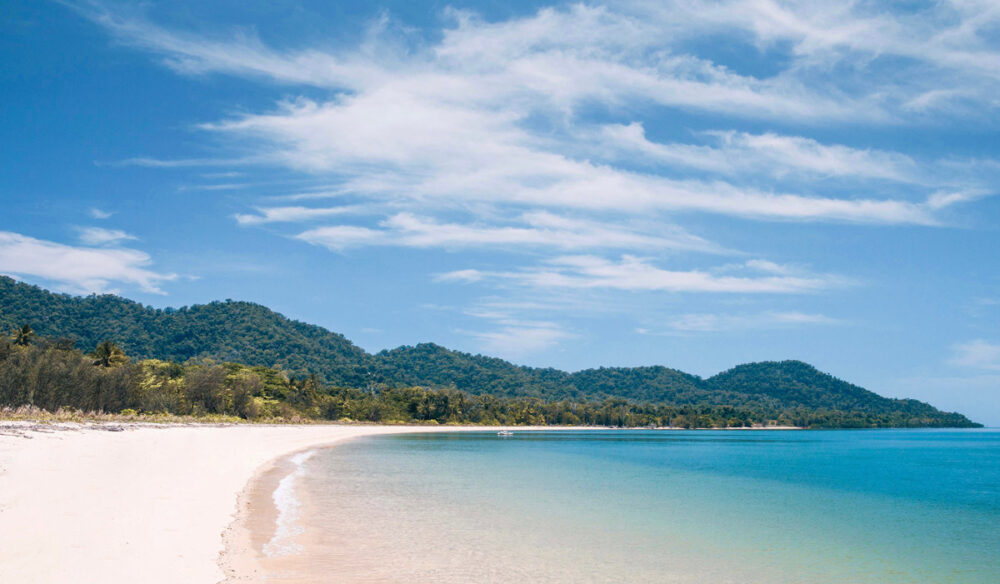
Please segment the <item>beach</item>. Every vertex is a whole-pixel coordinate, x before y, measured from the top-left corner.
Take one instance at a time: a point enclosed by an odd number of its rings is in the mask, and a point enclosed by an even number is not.
[[[132,583],[217,583],[227,577],[220,565],[225,533],[233,522],[239,496],[256,472],[264,472],[275,460],[296,451],[362,436],[386,433],[457,430],[451,427],[303,425],[182,425],[58,424],[49,426],[2,423],[0,427],[0,581],[14,583],[99,582],[103,584]]]
[[[985,584],[996,571],[997,546],[990,538],[998,512],[995,503],[998,467],[995,431],[721,431],[671,432],[636,430],[517,427],[512,440],[497,440],[494,428],[468,426],[91,424],[0,422],[0,583],[302,583],[327,581],[463,583],[616,581],[634,583],[757,582],[867,582],[919,584],[944,581]]]
[[[543,433],[517,427],[512,437],[500,440],[494,432],[433,433],[367,437],[282,458],[271,470],[258,475],[242,499],[240,516],[250,520],[230,533],[245,545],[230,545],[234,557],[258,561],[236,570],[250,581],[280,584],[433,582],[437,584],[469,584],[615,582],[623,584],[819,584],[993,584],[1000,554],[996,539],[999,433],[978,430],[678,431],[549,428]],[[294,500],[282,491],[294,484]]]

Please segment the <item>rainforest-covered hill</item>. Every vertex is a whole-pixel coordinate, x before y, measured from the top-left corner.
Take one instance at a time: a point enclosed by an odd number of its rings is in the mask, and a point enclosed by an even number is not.
[[[177,309],[157,309],[114,295],[69,296],[0,276],[0,330],[10,331],[26,323],[41,337],[74,339],[77,348],[88,351],[103,341],[114,341],[131,359],[157,359],[181,364],[205,359],[271,369],[302,377],[313,375],[325,386],[356,388],[398,388],[415,386],[452,389],[471,395],[505,398],[536,398],[547,401],[596,402],[611,398],[639,404],[742,409],[770,419],[783,412],[786,419],[805,419],[846,420],[843,425],[889,425],[966,426],[972,423],[962,415],[942,412],[917,400],[891,399],[846,382],[799,361],[764,362],[741,365],[707,379],[662,366],[632,367],[603,367],[570,373],[554,369],[519,366],[501,359],[450,350],[428,342],[369,354],[343,336],[320,327],[292,320],[258,304],[227,300]]]

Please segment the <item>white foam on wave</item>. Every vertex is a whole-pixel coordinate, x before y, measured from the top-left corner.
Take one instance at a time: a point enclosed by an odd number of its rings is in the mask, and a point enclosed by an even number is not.
[[[265,555],[269,557],[292,555],[301,551],[301,546],[297,543],[296,538],[305,531],[298,522],[301,504],[295,495],[295,487],[298,480],[304,473],[303,465],[316,451],[310,450],[293,456],[290,460],[295,466],[294,470],[281,480],[271,496],[278,513],[275,532],[272,538],[263,548]]]

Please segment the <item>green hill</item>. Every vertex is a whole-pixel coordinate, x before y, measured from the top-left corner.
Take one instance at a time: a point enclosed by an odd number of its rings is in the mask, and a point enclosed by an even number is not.
[[[405,346],[371,355],[338,334],[320,327],[291,320],[261,305],[230,300],[176,309],[155,309],[114,295],[68,296],[0,276],[0,329],[10,330],[27,322],[41,336],[73,338],[81,349],[89,350],[105,339],[115,341],[132,358],[152,358],[181,363],[204,359],[280,369],[296,376],[316,375],[321,382],[341,387],[408,387],[451,388],[468,394],[553,401],[595,402],[609,399],[641,404],[695,408],[737,408],[758,418],[806,426],[968,426],[973,424],[962,415],[945,413],[917,400],[888,399],[819,371],[804,362],[792,361],[744,364],[706,379],[662,366],[590,369],[573,373],[553,369],[518,366],[502,359],[453,351],[432,343]]]
[[[959,414],[946,414],[923,402],[911,399],[890,399],[822,372],[805,362],[791,360],[779,362],[762,362],[740,365],[706,380],[706,385],[719,391],[727,391],[757,399],[774,407],[813,411],[863,412],[870,414],[917,420],[947,419],[956,425],[963,425],[967,420]]]
[[[489,394],[507,397],[543,397],[547,399],[558,399],[578,397],[567,384],[569,374],[555,369],[543,369],[518,366],[501,359],[453,351],[432,343],[424,343],[413,346],[405,346],[381,352],[375,356],[376,367],[382,382],[392,385],[425,385],[439,387],[453,387],[472,394]]]
[[[77,297],[54,293],[0,276],[0,326],[4,331],[27,322],[41,336],[73,338],[81,349],[89,350],[104,340],[113,340],[131,356],[139,358],[154,358],[179,362],[203,358],[265,366],[274,366],[299,374],[315,373],[328,382],[339,385],[358,386],[364,384],[371,365],[371,356],[342,336],[320,327],[289,319],[263,306],[247,302],[225,301],[174,309],[155,309],[111,294]]]

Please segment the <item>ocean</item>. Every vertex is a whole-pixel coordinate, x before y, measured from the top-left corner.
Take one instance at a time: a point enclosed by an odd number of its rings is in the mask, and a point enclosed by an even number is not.
[[[494,431],[375,436],[300,455],[274,496],[280,507],[279,528],[265,549],[271,557],[270,582],[621,583],[959,583],[996,584],[1000,576],[1000,430],[683,431],[517,431],[510,438],[499,438]]]

